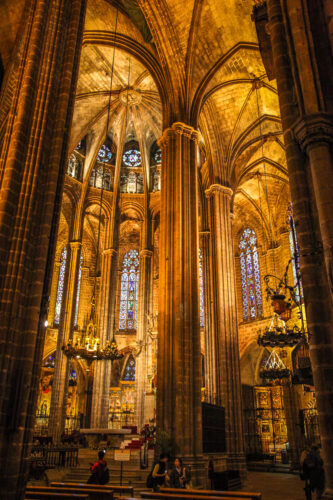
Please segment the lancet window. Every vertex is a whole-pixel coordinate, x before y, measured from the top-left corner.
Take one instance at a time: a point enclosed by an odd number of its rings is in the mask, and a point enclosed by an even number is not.
[[[139,254],[137,250],[131,250],[125,254],[122,265],[121,284],[120,306],[119,319],[119,330],[132,330],[137,328],[138,293],[139,285]]]
[[[59,324],[61,312],[63,295],[66,266],[67,256],[67,249],[65,246],[61,254],[58,282],[56,300],[54,319],[54,324]]]
[[[262,300],[260,276],[260,270],[257,246],[257,240],[255,231],[247,227],[243,232],[239,240],[240,260],[241,281],[242,291],[243,319],[246,320],[251,320],[262,316]]]

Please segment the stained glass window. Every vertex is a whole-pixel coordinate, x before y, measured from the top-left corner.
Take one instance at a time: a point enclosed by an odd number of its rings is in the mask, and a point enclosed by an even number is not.
[[[61,263],[59,271],[58,285],[57,290],[55,310],[54,321],[55,324],[59,324],[61,311],[63,294],[64,286],[64,282],[66,266],[67,254],[67,248],[65,247],[62,252],[60,261]]]
[[[249,320],[262,316],[262,302],[260,276],[260,271],[258,254],[257,249],[257,239],[254,230],[246,228],[241,235],[239,243],[240,255],[241,280],[242,292],[243,314],[243,320]]]
[[[112,180],[110,172],[107,170],[99,167],[100,168],[96,168],[92,169],[91,175],[89,179],[89,185],[97,188],[101,189],[103,184],[103,180],[104,180],[104,184],[103,189],[106,190],[111,190],[112,184]]]
[[[82,141],[79,141],[79,142],[76,147],[75,150],[80,150],[82,147]]]
[[[79,179],[80,177],[81,166],[79,160],[75,154],[71,154],[71,155],[68,162],[67,169],[67,174],[72,177],[76,179]]]
[[[103,144],[101,148],[98,153],[97,158],[98,161],[100,162],[109,163],[112,157],[112,153],[109,147],[104,144]]]
[[[119,330],[132,329],[136,329],[137,325],[138,294],[139,282],[139,254],[137,250],[131,250],[126,253],[123,259],[121,279],[120,313],[119,314]]]
[[[136,366],[134,358],[132,355],[130,355],[126,364],[126,365],[123,376],[123,380],[128,381],[134,382],[135,380],[135,376]]]
[[[289,228],[289,237],[290,251],[292,259],[292,266],[293,272],[294,284],[296,288],[296,299],[299,300],[303,297],[303,289],[300,274],[299,249],[297,240],[295,222],[293,216],[289,214],[288,218]]]
[[[161,187],[161,180],[160,171],[156,170],[154,173],[153,178],[153,192],[160,191]]]
[[[123,155],[123,162],[126,166],[131,167],[137,167],[141,165],[141,153],[139,150],[135,149],[128,149]]]
[[[78,277],[77,289],[76,296],[75,315],[74,323],[75,327],[77,325],[78,313],[79,304],[80,292],[81,281],[82,269],[82,265],[83,259],[81,254],[80,259],[80,261]]]
[[[199,298],[200,310],[200,327],[204,327],[204,293],[203,272],[203,259],[201,249],[199,249],[199,284],[200,294]]]
[[[154,154],[154,159],[156,163],[156,164],[160,164],[161,162],[161,149],[157,149],[155,153]]]

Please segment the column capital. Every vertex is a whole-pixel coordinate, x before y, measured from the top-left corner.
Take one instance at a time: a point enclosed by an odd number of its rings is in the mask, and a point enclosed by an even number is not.
[[[111,257],[115,256],[119,252],[113,248],[108,248],[103,251],[103,255],[111,255]]]
[[[82,242],[77,240],[73,241],[70,241],[69,244],[71,249],[80,249],[82,245]]]
[[[314,113],[316,114],[307,115],[302,117],[296,121],[292,128],[294,135],[302,150],[306,152],[317,144],[320,143],[326,143],[333,142],[333,115],[326,113]]]
[[[157,142],[161,148],[165,146],[167,141],[169,137],[175,136],[177,134],[186,136],[188,139],[198,143],[200,136],[200,132],[194,129],[193,127],[182,122],[175,122],[168,128],[164,129],[163,133],[161,137]]]
[[[218,193],[221,193],[229,197],[230,198],[232,197],[233,191],[230,187],[224,186],[220,184],[213,184],[206,190],[205,191],[206,197],[209,198]]]
[[[145,258],[151,258],[153,254],[153,252],[147,249],[144,249],[140,250],[140,254],[139,252],[140,257]]]

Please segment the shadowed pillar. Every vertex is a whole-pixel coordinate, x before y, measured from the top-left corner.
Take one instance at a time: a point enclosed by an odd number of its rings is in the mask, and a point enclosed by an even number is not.
[[[1,152],[0,169],[0,334],[1,341],[0,418],[0,491],[7,500],[23,498],[27,467],[25,459],[29,453],[38,380],[38,371],[35,367],[40,367],[45,330],[38,327],[43,292],[46,297],[49,292],[49,283],[44,284],[45,270],[50,267],[53,257],[54,239],[56,232],[67,151],[68,132],[71,124],[86,1],[82,0],[32,0],[26,2],[25,16],[20,31],[19,52],[13,54],[18,68],[17,76],[14,81],[5,80],[12,89],[10,107],[6,120]]]
[[[229,468],[242,469],[245,464],[242,425],[242,418],[241,387],[238,336],[235,279],[232,227],[231,201],[233,192],[230,188],[218,184],[214,184],[206,191],[206,195],[210,202],[209,207],[211,230],[211,260],[212,282],[213,320],[214,339],[216,362],[216,378],[218,402],[225,408],[226,422],[226,449],[228,457]]]
[[[159,142],[162,152],[161,213],[159,296],[158,358],[157,377],[157,429],[168,432],[178,445],[180,454],[184,457],[191,457],[195,464],[195,457],[200,457],[202,449],[201,388],[201,365],[199,313],[198,256],[198,223],[196,154],[199,135],[192,127],[178,122],[165,130]]]
[[[277,83],[289,176],[291,196],[300,252],[300,263],[308,325],[310,336],[310,352],[319,417],[319,423],[326,477],[326,490],[323,498],[333,498],[333,369],[332,365],[333,353],[333,318],[330,270],[332,238],[332,162],[330,158],[328,144],[332,138],[331,123],[327,123],[327,115],[313,116],[313,114],[300,118],[300,111],[304,112],[303,105],[310,110],[316,102],[311,92],[305,88],[313,76],[313,66],[307,67],[307,78],[302,81],[302,90],[295,72],[299,72],[294,60],[289,57],[290,31],[290,24],[285,28],[285,20],[289,10],[283,12],[280,0],[267,0],[267,6],[275,76]],[[298,39],[305,27],[297,24],[302,17],[294,15],[290,21],[294,32],[294,42],[297,48],[298,64],[302,65],[308,49],[307,42],[302,47]],[[296,98],[303,89],[303,102],[298,103]],[[311,169],[312,179],[307,168],[309,164]],[[326,29],[323,25],[323,37]],[[301,150],[300,144],[304,149],[304,154]]]

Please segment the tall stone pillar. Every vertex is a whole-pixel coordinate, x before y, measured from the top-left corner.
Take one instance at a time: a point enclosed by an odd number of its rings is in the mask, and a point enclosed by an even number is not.
[[[233,192],[230,188],[218,184],[214,184],[205,192],[210,201],[211,246],[212,292],[215,342],[218,401],[225,408],[226,426],[226,445],[229,463],[235,468],[242,468],[244,464],[244,446],[243,442],[241,386],[238,335],[235,277],[231,213],[231,200]]]
[[[77,283],[79,270],[81,249],[82,244],[78,241],[73,241],[69,243],[69,255],[67,268],[65,278],[65,284],[62,305],[62,309],[58,332],[57,346],[56,351],[56,359],[53,379],[48,433],[53,437],[53,443],[58,443],[64,429],[66,413],[66,402],[68,389],[69,373],[69,362],[62,349],[63,344],[72,336],[74,325],[76,302]]]
[[[159,307],[157,389],[157,426],[159,430],[168,432],[178,445],[180,454],[195,463],[195,457],[200,457],[202,453],[201,380],[200,328],[199,323],[198,249],[198,222],[196,157],[199,134],[190,126],[177,122],[165,130],[159,142],[162,150],[160,263],[159,268]]]
[[[15,80],[4,80],[11,86],[9,111],[5,121],[5,130],[2,143],[0,166],[0,309],[1,366],[0,395],[1,420],[0,427],[0,493],[6,500],[23,498],[28,464],[25,459],[29,452],[37,393],[38,375],[34,370],[34,365],[41,363],[41,357],[35,355],[44,342],[45,329],[38,326],[43,290],[48,294],[49,283],[43,284],[48,259],[52,261],[54,240],[58,218],[68,138],[71,123],[86,0],[56,0],[51,2],[44,0],[32,0],[26,3],[25,15],[22,26],[20,47],[24,50],[13,55],[18,72]]]
[[[139,431],[145,423],[145,396],[147,373],[147,317],[149,313],[150,299],[151,290],[152,260],[153,252],[147,249],[142,249],[140,252],[140,259],[139,290],[139,299],[137,325],[137,346],[136,369],[136,423]]]
[[[212,304],[211,289],[210,250],[210,231],[200,231],[200,246],[202,257],[203,285],[204,291],[204,321],[205,343],[205,360],[204,364],[205,372],[205,400],[209,403],[213,404],[216,402],[217,388],[216,353],[215,338],[213,326],[211,319],[211,312]]]
[[[101,341],[101,345],[105,345],[107,340],[111,340],[113,335],[115,296],[114,289],[115,291],[117,272],[117,258],[118,254],[116,250],[112,248],[107,248],[103,253],[102,259],[101,286],[99,304],[99,333]],[[109,404],[111,377],[112,362],[107,360],[102,360],[95,363],[94,372],[93,389],[91,409],[91,428],[108,428],[109,420]]]
[[[320,180],[314,176],[313,187],[309,185],[309,177],[306,171],[306,157],[302,152],[295,137],[296,132],[301,143],[306,144],[305,138],[310,134],[308,129],[303,140],[299,126],[299,111],[295,98],[298,82],[294,81],[292,63],[289,57],[289,47],[287,37],[289,27],[285,29],[284,20],[285,16],[282,10],[280,0],[268,0],[267,5],[275,75],[277,82],[289,175],[290,188],[298,241],[300,249],[300,263],[308,326],[310,334],[310,352],[319,416],[319,422],[326,477],[326,490],[323,498],[333,498],[333,428],[331,424],[333,419],[333,369],[332,365],[333,353],[333,316],[330,283],[322,247],[329,245],[331,230],[329,222],[330,218],[320,201],[319,192],[323,194],[323,200],[327,193],[323,184],[315,186]],[[327,171],[329,165],[323,165],[323,156],[319,163],[318,175]],[[313,190],[317,190],[317,207],[312,207],[313,199],[309,193]],[[329,179],[328,186],[332,185]]]

